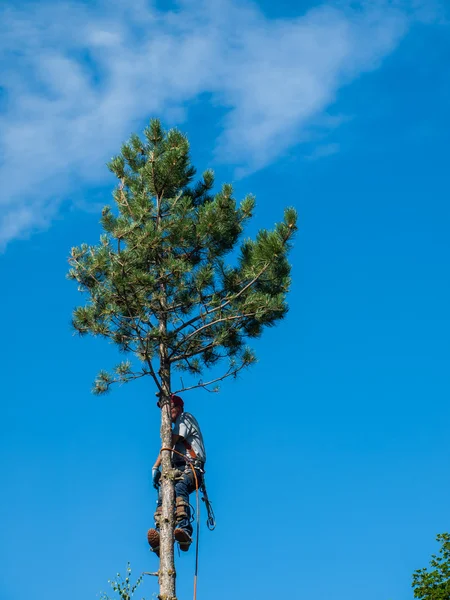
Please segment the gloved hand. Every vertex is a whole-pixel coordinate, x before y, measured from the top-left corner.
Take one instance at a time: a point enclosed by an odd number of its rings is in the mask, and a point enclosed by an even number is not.
[[[156,489],[158,489],[159,484],[160,484],[161,472],[158,467],[153,467],[152,470],[152,475],[153,487]]]

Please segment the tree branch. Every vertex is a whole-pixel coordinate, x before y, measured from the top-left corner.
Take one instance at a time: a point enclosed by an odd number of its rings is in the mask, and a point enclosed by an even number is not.
[[[258,280],[265,271],[266,271],[270,264],[270,262],[265,264],[265,265],[261,271],[233,297],[227,299],[224,303],[217,307],[209,311],[207,309],[206,314],[201,314],[194,317],[188,321],[185,325],[181,326],[171,333],[176,334],[180,331],[196,322],[201,319],[202,321],[207,316],[215,312],[224,308],[228,305],[233,301],[237,299]]]
[[[230,316],[217,319],[206,324],[197,329],[192,332],[187,336],[178,344],[174,347],[169,358],[174,354],[176,350],[188,341],[188,340],[197,335],[202,331],[217,324],[222,322],[226,322],[241,319],[251,317],[256,315],[255,311],[254,313],[248,313],[235,316]]]
[[[219,343],[214,341],[198,350],[188,353],[181,355],[173,357],[175,358],[169,359],[171,364],[194,356],[202,353],[214,347],[219,345]]]
[[[154,370],[151,360],[148,355],[148,344],[145,348],[142,338],[141,333],[142,329],[137,327],[135,322],[132,320],[131,326],[135,331],[138,337],[138,342],[142,350],[151,375],[159,391],[162,392],[161,385]],[[123,298],[127,307],[129,313],[131,312],[129,307],[128,300],[126,294],[124,294]]]
[[[215,393],[218,390],[210,390],[206,388],[211,385],[215,383],[219,382],[231,376],[235,376],[235,375],[249,364],[244,361],[240,366],[233,369],[229,369],[223,376],[219,377],[204,383],[200,381],[195,385],[187,387],[183,387],[183,388],[174,392],[174,394],[180,393],[194,389],[202,388],[209,392]]]

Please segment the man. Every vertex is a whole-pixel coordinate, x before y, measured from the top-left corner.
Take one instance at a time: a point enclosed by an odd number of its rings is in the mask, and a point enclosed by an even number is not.
[[[174,468],[180,472],[180,476],[175,481],[175,491],[176,503],[174,536],[182,551],[188,551],[192,541],[192,534],[191,513],[189,501],[189,496],[196,488],[194,475],[190,463],[195,469],[199,487],[203,481],[204,465],[206,461],[206,454],[202,435],[197,420],[189,413],[184,411],[184,402],[179,396],[171,395],[171,419],[173,424],[172,437],[172,463]],[[155,528],[149,529],[147,538],[151,548],[159,557],[159,550],[160,540],[159,531],[162,512],[162,504],[161,489],[159,488],[161,456],[159,455],[152,469],[152,478],[154,487],[158,490],[157,508],[154,515],[155,521]]]

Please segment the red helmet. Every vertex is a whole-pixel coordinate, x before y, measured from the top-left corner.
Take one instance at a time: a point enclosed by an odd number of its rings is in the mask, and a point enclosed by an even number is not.
[[[181,397],[171,394],[171,404],[174,406],[178,406],[184,409],[184,402]]]
[[[181,397],[171,394],[171,405],[173,406],[177,406],[181,407],[182,410],[184,410],[184,402]],[[160,401],[158,399],[157,403],[157,406],[160,407]]]

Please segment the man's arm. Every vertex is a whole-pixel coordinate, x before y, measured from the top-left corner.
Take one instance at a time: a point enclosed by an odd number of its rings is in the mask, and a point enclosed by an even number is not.
[[[158,487],[161,476],[160,466],[162,461],[160,452],[157,458],[152,469],[152,479],[155,489],[158,489]],[[184,438],[182,436],[172,433],[172,450],[178,441],[183,441]]]
[[[182,441],[184,439],[181,435],[173,434],[172,435],[172,448],[176,445],[178,441]]]

